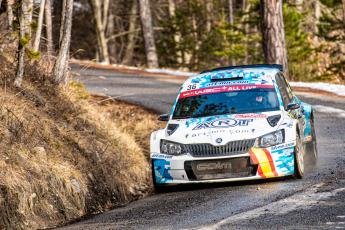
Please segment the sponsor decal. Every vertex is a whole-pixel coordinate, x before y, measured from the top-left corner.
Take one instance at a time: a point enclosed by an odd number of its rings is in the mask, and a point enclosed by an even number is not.
[[[209,87],[210,87],[231,85],[236,85],[247,84],[251,83],[250,81],[246,80],[240,80],[236,81],[232,80],[233,81],[227,81],[215,82],[209,83],[204,86]]]
[[[208,121],[200,123],[195,127],[194,126],[193,130],[197,130],[211,128],[225,128],[239,126],[248,126],[249,123],[253,121],[253,119],[238,119],[224,118],[220,118],[222,119],[217,119],[212,121]]]
[[[201,163],[197,164],[197,170],[200,171],[217,170],[231,169],[232,166],[230,162],[222,162],[218,161],[220,162],[205,163]]]
[[[272,151],[271,150],[271,155],[273,156],[275,160],[275,164],[277,169],[281,174],[286,175],[293,175],[294,173],[294,147],[290,147],[290,148],[283,149]]]
[[[295,145],[294,144],[292,141],[292,143],[288,143],[274,146],[271,147],[272,152],[274,150],[278,150],[291,147]]]
[[[213,130],[210,132],[206,132],[194,133],[190,135],[188,134],[185,135],[186,138],[192,138],[202,136],[209,136],[213,134],[225,133],[229,133],[230,135],[235,134],[248,133],[251,131],[247,129],[239,130],[235,130],[223,129],[221,130]],[[252,130],[253,133],[256,130]]]
[[[258,174],[263,178],[269,178],[278,176],[275,165],[270,152],[266,149],[262,148],[256,148],[254,147],[249,150],[250,157],[253,164],[258,164]]]
[[[191,90],[183,92],[180,93],[179,98],[185,98],[194,96],[211,94],[225,92],[238,91],[254,89],[259,88],[274,88],[274,86],[272,85],[251,84],[246,84],[248,85],[238,85],[230,86],[214,87]]]
[[[174,156],[171,155],[159,154],[154,154],[153,153],[152,158],[159,158],[170,159]]]
[[[235,115],[235,118],[265,118],[268,116],[265,114],[258,114],[254,113],[250,113],[248,114],[239,114]]]

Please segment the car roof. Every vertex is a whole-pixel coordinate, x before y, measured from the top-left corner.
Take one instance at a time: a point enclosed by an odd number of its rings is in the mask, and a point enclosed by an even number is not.
[[[189,85],[195,85],[199,89],[211,87],[216,85],[218,81],[220,86],[222,83],[224,84],[238,81],[243,83],[247,82],[248,84],[261,82],[265,82],[269,84],[274,84],[273,80],[275,75],[281,71],[279,68],[266,66],[238,66],[234,67],[226,67],[205,71],[202,72],[198,75],[188,78],[182,86],[182,91],[190,90]]]

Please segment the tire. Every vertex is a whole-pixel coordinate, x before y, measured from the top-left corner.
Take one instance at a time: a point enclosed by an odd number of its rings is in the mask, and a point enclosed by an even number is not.
[[[317,162],[318,154],[317,145],[316,132],[315,134],[314,120],[312,116],[310,121],[311,125],[311,132],[312,140],[306,144],[306,154],[311,163],[314,164]]]
[[[305,145],[304,145],[302,140],[300,137],[299,133],[297,133],[296,138],[296,142],[294,158],[294,176],[299,179],[302,179],[304,174],[305,167],[304,163],[305,151]]]

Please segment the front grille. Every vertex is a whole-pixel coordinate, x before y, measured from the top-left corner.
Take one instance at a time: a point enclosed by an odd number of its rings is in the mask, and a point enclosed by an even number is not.
[[[216,159],[210,160],[206,160],[186,161],[184,164],[185,169],[189,180],[193,181],[198,180],[207,180],[231,178],[236,178],[247,177],[256,175],[257,171],[257,165],[250,165],[250,157],[237,157],[235,158],[230,158],[215,160]]]
[[[192,155],[194,157],[204,157],[223,156],[227,156],[245,153],[249,151],[250,148],[254,146],[255,139],[251,139],[247,140],[243,140],[228,142],[227,144],[219,146],[215,146],[211,144],[206,143],[200,144],[189,144],[185,145],[186,151]]]

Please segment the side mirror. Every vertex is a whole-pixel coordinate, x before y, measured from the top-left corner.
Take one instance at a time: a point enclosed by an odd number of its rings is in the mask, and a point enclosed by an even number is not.
[[[169,115],[167,114],[163,114],[159,116],[158,120],[161,121],[169,121]]]
[[[297,103],[290,103],[287,105],[287,109],[288,111],[291,110],[295,110],[300,108],[300,105]]]

